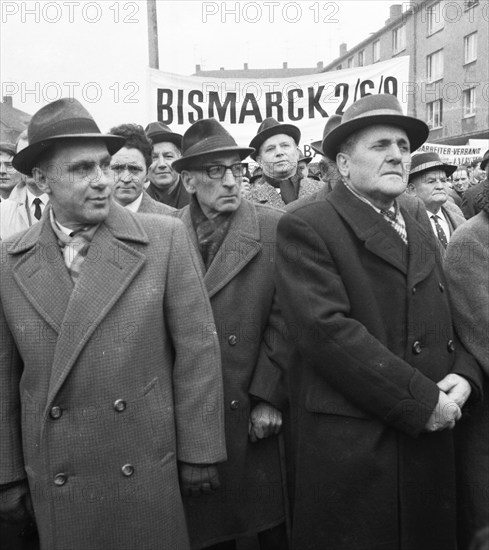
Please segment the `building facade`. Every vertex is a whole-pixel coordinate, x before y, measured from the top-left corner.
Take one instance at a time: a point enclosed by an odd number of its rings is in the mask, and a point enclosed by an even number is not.
[[[429,142],[457,145],[465,145],[468,139],[489,139],[489,0],[419,0],[391,6],[389,18],[383,28],[349,50],[345,44],[340,45],[340,56],[324,67],[324,72],[357,67],[387,60],[397,56],[410,55],[409,81],[398,92],[404,102],[407,98],[408,113],[426,121],[431,128]]]

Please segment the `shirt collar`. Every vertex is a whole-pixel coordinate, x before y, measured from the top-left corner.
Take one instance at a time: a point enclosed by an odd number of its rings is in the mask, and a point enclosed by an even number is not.
[[[139,196],[132,202],[126,205],[125,204],[125,208],[133,212],[137,212],[138,211],[142,201],[143,195],[142,191]]]

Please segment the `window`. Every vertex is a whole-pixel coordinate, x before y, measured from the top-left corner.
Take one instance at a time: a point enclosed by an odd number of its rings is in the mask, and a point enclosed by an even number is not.
[[[358,66],[360,66],[360,67],[364,65],[364,50],[363,50],[358,53]]]
[[[352,68],[353,66],[353,57],[349,58],[347,62],[347,66],[348,68]]]
[[[373,61],[374,63],[380,60],[380,40],[375,40],[373,43]]]
[[[430,129],[440,128],[442,125],[442,100],[440,99],[432,102],[427,103],[427,123]]]
[[[427,56],[427,65],[426,69],[427,79],[430,82],[432,82],[443,78],[443,50],[438,50],[432,54]]]
[[[428,35],[434,34],[440,30],[444,27],[443,19],[441,11],[441,2],[437,2],[427,8],[428,33]]]
[[[405,25],[393,30],[393,35],[392,33],[393,41],[393,53],[396,54],[406,48],[406,30]]]
[[[477,32],[468,35],[464,37],[464,63],[466,64],[476,60],[477,56]]]
[[[475,87],[463,91],[463,109],[464,117],[467,117],[475,115],[475,98],[476,100],[475,91]]]

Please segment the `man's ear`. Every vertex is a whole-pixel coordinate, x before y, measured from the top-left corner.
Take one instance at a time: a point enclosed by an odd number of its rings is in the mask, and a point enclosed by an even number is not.
[[[411,195],[416,195],[416,190],[415,186],[411,183],[408,183],[407,187],[406,188],[406,192]]]
[[[182,182],[187,192],[191,194],[195,194],[196,190],[196,184],[195,179],[191,172],[190,172],[186,170],[182,170],[180,174]]]
[[[32,175],[37,186],[43,193],[50,194],[52,193],[51,189],[48,183],[43,171],[38,167],[34,167],[32,170]]]
[[[338,170],[343,177],[348,177],[350,173],[350,167],[349,169],[350,160],[349,155],[346,153],[341,152],[337,154],[336,158],[336,162],[338,169]]]

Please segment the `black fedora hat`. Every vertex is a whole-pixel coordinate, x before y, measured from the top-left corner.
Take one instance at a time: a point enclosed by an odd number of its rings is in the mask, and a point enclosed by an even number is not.
[[[306,162],[306,164],[308,164],[312,161],[313,157],[311,156],[307,157],[302,154],[302,152],[301,151],[299,158],[297,162]]]
[[[299,145],[301,134],[299,128],[291,124],[284,124],[280,123],[270,116],[264,120],[259,126],[257,134],[250,142],[249,146],[255,149],[255,153],[249,155],[255,160],[258,155],[260,147],[267,139],[275,135],[284,134],[292,137],[297,145]]]
[[[170,142],[177,146],[181,152],[182,146],[182,135],[174,132],[166,125],[160,122],[150,122],[145,129],[146,136],[151,139],[153,143]]]
[[[425,172],[436,169],[441,169],[446,173],[447,177],[453,174],[457,169],[457,165],[450,165],[442,162],[438,154],[433,152],[427,152],[421,153],[412,156],[409,177],[409,183],[413,177]]]
[[[28,141],[29,145],[17,153],[12,161],[14,168],[25,175],[32,175],[32,169],[40,155],[56,142],[75,138],[92,139],[100,139],[104,141],[111,156],[124,145],[125,138],[101,133],[92,116],[79,101],[73,98],[62,98],[43,107],[33,115],[28,127]]]
[[[317,141],[311,142],[311,146],[314,151],[319,155],[323,155],[322,145],[323,141],[328,134],[341,123],[342,119],[341,115],[334,114],[328,118],[323,130],[323,135],[322,139]]]
[[[252,148],[240,147],[226,129],[215,119],[211,118],[197,121],[187,129],[183,136],[182,143],[182,156],[172,163],[172,167],[176,172],[180,172],[190,165],[195,165],[195,161],[203,156],[216,153],[227,152],[236,152],[242,160],[255,150]]]
[[[323,154],[332,159],[336,158],[341,143],[353,133],[369,126],[378,124],[391,125],[404,129],[408,137],[412,152],[420,147],[426,140],[429,134],[429,128],[425,122],[416,118],[404,115],[397,97],[390,94],[367,95],[353,103],[344,113],[341,124],[331,131],[323,141],[322,148]]]
[[[480,165],[481,170],[485,170],[486,167],[489,161],[489,150],[487,150],[484,154],[481,162]]]

